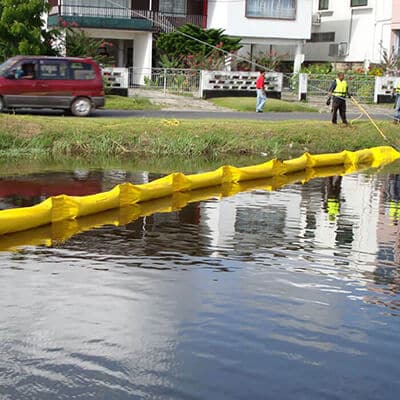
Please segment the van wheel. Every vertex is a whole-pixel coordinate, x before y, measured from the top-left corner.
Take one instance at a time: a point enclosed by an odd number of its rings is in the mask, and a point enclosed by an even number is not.
[[[5,110],[5,106],[3,98],[0,96],[0,113],[4,112]]]
[[[84,117],[88,116],[91,112],[92,110],[92,106],[91,101],[87,98],[81,97],[74,100],[71,106],[71,113],[75,116]]]

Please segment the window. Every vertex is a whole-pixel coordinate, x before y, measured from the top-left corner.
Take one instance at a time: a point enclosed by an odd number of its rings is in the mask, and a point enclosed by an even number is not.
[[[351,7],[366,6],[368,5],[368,0],[351,0]]]
[[[73,6],[89,7],[116,8],[130,8],[130,0],[69,0],[65,2],[67,6]]]
[[[4,62],[5,63],[0,64],[0,76],[4,76],[8,74],[10,72],[9,70],[12,66],[12,65],[16,63],[16,59],[15,58],[11,58]]]
[[[160,12],[167,15],[178,16],[186,16],[187,10],[187,1],[185,0],[160,0],[159,5],[159,12]]]
[[[296,19],[296,0],[246,0],[246,17],[259,18],[265,18],[288,19]]]
[[[69,79],[68,68],[67,63],[63,62],[53,61],[49,61],[40,61],[39,66],[39,75],[40,79],[49,80],[64,80]]]
[[[321,10],[328,10],[329,8],[329,0],[319,0],[319,5],[318,9]]]
[[[78,62],[73,62],[70,64],[70,68],[72,73],[72,79],[77,80],[90,80],[95,79],[95,73],[91,64],[84,63]]]
[[[335,32],[320,32],[316,33],[312,33],[311,35],[311,39],[307,41],[309,42],[334,42],[335,40]]]
[[[131,14],[130,12],[131,0],[66,0],[63,8],[65,15],[76,16],[106,17],[125,18],[130,18]]]
[[[31,61],[26,61],[28,62],[22,62],[18,64],[15,70],[15,78],[18,79],[26,79],[31,80],[35,79],[36,74],[35,67],[35,63]]]

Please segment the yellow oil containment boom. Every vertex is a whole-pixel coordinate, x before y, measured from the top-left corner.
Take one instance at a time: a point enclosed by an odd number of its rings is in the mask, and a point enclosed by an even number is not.
[[[52,235],[48,236],[48,229],[37,229],[38,236],[33,235],[30,242],[28,232],[24,232],[24,241],[35,243],[35,237],[39,237],[38,243],[45,244],[53,238],[62,240],[71,235],[94,226],[99,226],[106,223],[125,224],[141,216],[156,212],[181,208],[190,202],[204,200],[211,197],[232,195],[241,191],[259,189],[272,190],[294,181],[305,182],[314,177],[322,176],[342,175],[366,168],[377,168],[390,163],[400,158],[400,152],[389,146],[383,146],[353,152],[345,151],[338,153],[316,155],[304,154],[298,158],[282,161],[275,159],[258,165],[239,168],[231,166],[223,166],[211,172],[189,175],[174,173],[146,184],[135,185],[128,183],[121,184],[106,192],[81,197],[61,195],[52,197],[35,206],[0,211],[0,250],[13,247],[12,233],[26,231],[52,224]],[[161,208],[151,201],[163,199]],[[100,213],[114,210],[103,217]]]

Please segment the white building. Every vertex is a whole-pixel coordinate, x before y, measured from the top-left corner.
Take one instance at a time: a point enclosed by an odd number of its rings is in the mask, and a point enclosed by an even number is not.
[[[239,52],[241,56],[256,58],[260,52],[276,52],[287,60],[295,61],[295,69],[299,69],[302,61],[303,45],[311,36],[311,25],[313,0],[247,0],[237,1],[217,0],[208,2],[208,10],[207,27],[212,28],[223,28],[229,36],[242,38],[243,49]]]
[[[384,49],[390,53],[391,47],[392,0],[313,0],[313,19],[311,39],[304,47],[305,61],[318,62],[334,62],[363,64],[366,68],[372,63],[381,63]]]
[[[105,45],[102,50],[114,59],[116,67],[134,67],[139,70],[148,71],[152,66],[153,34],[156,33],[170,31],[177,27],[186,23],[190,23],[205,27],[207,7],[205,5],[206,0],[50,0],[51,9],[47,19],[47,24],[51,27],[76,26],[82,29],[91,37],[105,40]],[[144,71],[140,76],[139,83],[143,83]]]

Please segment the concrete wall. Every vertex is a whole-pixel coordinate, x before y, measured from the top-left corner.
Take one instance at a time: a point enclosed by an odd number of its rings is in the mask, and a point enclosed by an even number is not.
[[[296,19],[293,20],[258,18],[246,18],[246,1],[222,1],[209,2],[208,9],[208,28],[221,28],[225,29],[227,34],[238,37],[242,37],[246,41],[258,39],[259,44],[267,43],[267,39],[288,40],[304,40],[310,37],[311,28],[312,0],[297,0]]]
[[[382,58],[382,49],[390,51],[391,47],[391,34],[392,2],[397,0],[368,0],[368,5],[360,7],[350,7],[350,1],[329,0],[329,10],[325,11],[319,11],[321,14],[321,24],[312,28],[312,32],[335,32],[335,43],[343,42],[347,44],[347,48],[348,54],[343,57],[337,57],[336,61],[342,62],[371,63],[379,63]],[[306,61],[334,61],[334,58],[328,56],[329,48],[329,43],[307,43],[304,49]],[[318,12],[318,0],[314,0],[313,7],[314,14]]]

